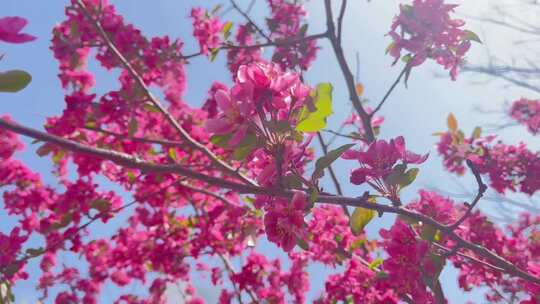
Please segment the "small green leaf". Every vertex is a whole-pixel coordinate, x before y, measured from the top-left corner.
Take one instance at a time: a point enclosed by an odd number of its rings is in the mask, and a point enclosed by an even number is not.
[[[303,184],[303,180],[301,178],[294,174],[289,174],[284,177],[283,180],[286,186],[288,186],[288,188],[295,189],[301,189]]]
[[[101,212],[105,212],[109,210],[110,210],[111,206],[112,205],[110,201],[103,199],[97,199],[93,201],[92,201],[90,205],[91,207]]]
[[[385,50],[385,54],[387,54],[394,48],[395,44],[395,42],[390,43],[388,46],[387,46]]]
[[[211,136],[210,141],[215,145],[222,148],[226,148],[228,147],[228,143],[232,136],[232,134],[225,134],[223,135],[215,135]]]
[[[332,94],[333,88],[330,83],[320,83],[317,87],[314,93],[313,100],[314,109],[309,106],[309,104],[305,105],[300,114],[300,118],[295,130],[302,132],[316,132],[322,129],[326,126],[326,119],[333,113],[332,108]]]
[[[404,56],[400,59],[405,63],[407,63],[413,59],[413,58],[412,54],[408,54]]]
[[[434,241],[438,230],[432,226],[427,224],[423,226],[420,234],[422,238],[423,239],[427,241],[432,242]]]
[[[482,42],[478,35],[475,33],[469,30],[464,30],[465,35],[464,39],[471,41],[474,41],[479,43],[482,44]]]
[[[222,30],[225,40],[227,40],[230,35],[233,24],[231,21],[229,21],[225,23]]]
[[[310,24],[306,23],[302,25],[298,32],[298,34],[300,37],[304,37],[306,35],[309,25]]]
[[[319,191],[318,193],[317,189],[312,188],[310,191],[309,204],[308,209],[311,209],[313,207],[317,200],[319,195]]]
[[[472,135],[470,136],[474,139],[477,139],[481,137],[482,132],[482,128],[479,126],[477,126],[473,131]]]
[[[27,255],[31,256],[32,257],[36,257],[42,254],[43,254],[44,250],[41,246],[40,248],[30,248],[26,250]]]
[[[297,241],[297,245],[304,250],[307,251],[309,250],[309,244],[304,240],[300,238],[298,238]]]
[[[418,174],[419,170],[418,168],[411,168],[405,173],[402,179],[399,184],[401,188],[404,188],[411,184],[416,178]]]
[[[136,177],[134,173],[131,171],[130,171],[127,173],[128,181],[131,185],[132,184],[136,181]]]
[[[17,92],[23,89],[31,82],[32,78],[30,74],[24,71],[20,70],[12,70],[0,73],[0,92],[8,92],[12,93]]]
[[[137,118],[132,118],[129,123],[128,126],[128,137],[132,138],[137,131],[138,127],[138,123],[136,119]]]
[[[218,54],[219,54],[220,48],[215,48],[211,49],[210,61],[212,62],[216,59]]]
[[[384,260],[380,258],[376,258],[375,260],[370,263],[368,267],[372,270],[376,270],[384,261]]]
[[[160,110],[155,106],[151,104],[147,103],[146,102],[143,106],[144,109],[149,112],[156,113],[160,113]]]
[[[357,235],[361,233],[364,229],[367,224],[374,218],[376,213],[374,210],[357,207],[354,211],[350,218],[350,226],[352,231],[354,235]]]
[[[327,155],[321,157],[317,160],[315,165],[315,169],[312,175],[312,181],[321,178],[324,174],[324,170],[328,167],[335,161],[345,152],[356,144],[346,144],[334,150],[328,152]]]
[[[233,153],[233,159],[236,160],[242,160],[250,154],[255,148],[255,146],[246,146],[242,147],[243,146],[236,148]]]
[[[171,159],[176,162],[178,160],[177,155],[175,148],[172,147],[168,149],[168,154]]]

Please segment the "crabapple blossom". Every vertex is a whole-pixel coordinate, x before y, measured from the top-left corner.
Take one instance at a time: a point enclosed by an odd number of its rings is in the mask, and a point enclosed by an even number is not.
[[[408,64],[412,67],[420,65],[427,59],[432,59],[445,68],[450,70],[450,75],[453,81],[457,78],[458,68],[464,63],[464,56],[471,46],[472,33],[463,29],[464,21],[459,19],[451,19],[450,15],[458,5],[447,4],[442,0],[414,0],[412,4],[400,4],[400,13],[394,18],[389,35],[393,41],[387,50],[396,62],[402,55],[403,50],[411,56]]]

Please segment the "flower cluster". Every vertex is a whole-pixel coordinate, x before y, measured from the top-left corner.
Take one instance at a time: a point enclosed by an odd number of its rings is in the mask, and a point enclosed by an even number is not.
[[[437,146],[438,151],[442,155],[444,164],[449,171],[463,174],[465,170],[464,163],[466,159],[471,160],[479,173],[489,176],[489,183],[492,188],[501,193],[507,190],[514,191],[518,191],[529,194],[533,194],[540,189],[540,178],[538,174],[540,166],[540,152],[534,152],[529,150],[524,143],[516,145],[507,145],[500,141],[495,141],[495,136],[488,136],[482,137],[478,134],[474,134],[468,138],[464,137],[463,132],[456,130],[452,130],[440,134],[440,140]]]
[[[435,303],[432,295],[428,290],[423,278],[436,276],[437,267],[431,259],[429,253],[429,246],[427,241],[421,240],[417,240],[413,231],[407,224],[400,220],[397,220],[390,230],[381,230],[380,233],[383,240],[383,245],[389,256],[383,263],[383,270],[387,272],[396,292],[400,295],[406,294],[410,294],[414,300],[423,303]]]
[[[540,130],[540,100],[534,100],[522,98],[513,102],[511,106],[509,115],[514,119],[521,124],[525,125],[531,133],[536,135]]]
[[[389,280],[379,278],[375,272],[356,260],[350,260],[344,273],[340,274],[330,275],[326,283],[325,288],[326,292],[322,298],[317,300],[316,303],[321,304],[340,303],[338,302],[349,303],[365,303],[369,304],[384,303],[399,303],[399,298]]]
[[[307,196],[296,192],[291,201],[288,200],[276,199],[267,207],[268,211],[265,215],[264,220],[266,232],[269,240],[277,244],[285,251],[290,251],[295,247],[299,239],[305,239],[306,237],[304,218],[304,211],[307,205]]]
[[[343,158],[352,160],[356,160],[360,163],[360,168],[355,169],[351,172],[350,179],[351,183],[358,185],[368,182],[380,193],[386,195],[392,199],[398,199],[397,193],[401,187],[404,187],[406,182],[412,182],[413,175],[406,170],[408,164],[420,164],[426,161],[428,154],[422,156],[406,150],[404,138],[400,136],[389,141],[383,140],[377,140],[370,144],[366,151],[350,150],[344,153]],[[403,178],[408,179],[402,181]]]
[[[395,17],[389,33],[393,41],[388,50],[391,55],[397,60],[401,57],[403,51],[408,52],[411,57],[408,64],[412,67],[422,64],[428,58],[435,60],[439,64],[443,65],[445,69],[450,69],[450,74],[453,80],[456,79],[458,68],[464,61],[464,56],[471,46],[470,40],[478,40],[475,34],[469,31],[463,30],[464,21],[457,19],[451,19],[450,13],[454,12],[456,5],[445,4],[443,0],[414,0],[412,5],[404,4],[400,5],[400,14]]]
[[[282,71],[276,64],[260,62],[248,65],[240,66],[237,75],[237,80],[235,84],[229,91],[223,90],[217,90],[214,96],[220,113],[218,118],[208,120],[206,127],[209,132],[218,135],[232,134],[227,144],[231,147],[237,147],[249,133],[262,137],[272,131],[272,126],[269,126],[271,119],[273,124],[286,123],[292,125],[296,122],[291,114],[302,107],[311,90],[301,82],[298,74]]]
[[[223,25],[216,16],[211,16],[210,13],[201,8],[197,7],[191,10],[190,16],[193,20],[193,34],[199,43],[201,53],[207,55],[211,52],[210,51],[219,47],[221,43],[221,34],[223,27]]]
[[[240,66],[244,65],[248,65],[252,63],[261,61],[261,48],[250,47],[250,48],[239,47],[237,48],[230,48],[227,53],[227,61],[228,67],[232,74],[235,79]],[[255,41],[254,41],[253,37],[254,31],[253,27],[249,23],[244,25],[238,25],[235,37],[236,43],[240,46],[246,46],[253,45]]]
[[[306,36],[307,29],[307,25],[301,22],[306,18],[307,13],[299,2],[290,2],[286,0],[268,0],[271,12],[271,17],[266,21],[271,33],[270,37],[276,39],[291,39],[302,38]],[[273,55],[272,60],[280,65],[284,69],[293,69],[297,67],[303,70],[307,70],[315,58],[318,48],[315,40],[304,40],[304,41],[284,47],[276,47]]]

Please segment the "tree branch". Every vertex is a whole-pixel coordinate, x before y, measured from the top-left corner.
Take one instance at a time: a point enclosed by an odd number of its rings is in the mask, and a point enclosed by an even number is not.
[[[359,97],[356,91],[356,86],[353,75],[347,62],[342,48],[336,36],[336,31],[333,19],[331,4],[331,0],[325,0],[325,5],[327,28],[328,37],[330,41],[341,70],[347,85],[350,99],[355,109],[361,118],[365,131],[365,136],[368,142],[373,142],[375,138],[371,124],[371,117],[365,110],[362,105]]]
[[[467,159],[466,162],[467,165],[471,170],[475,177],[476,181],[478,185],[478,190],[476,195],[472,203],[468,207],[467,211],[463,214],[461,218],[459,219],[453,224],[448,227],[451,229],[455,229],[461,225],[470,215],[473,209],[477,204],[483,196],[486,190],[487,190],[487,186],[483,182],[479,172],[474,165],[471,160]]]
[[[136,157],[123,153],[89,146],[57,136],[20,125],[0,118],[0,128],[50,143],[71,151],[90,155],[128,167],[151,173],[163,173],[178,174],[185,177],[201,181],[206,183],[246,194],[257,194],[287,198],[291,198],[295,192],[277,188],[264,188],[231,181],[197,172],[178,164],[158,164],[147,162]],[[360,207],[384,213],[398,214],[434,227],[455,241],[457,246],[470,250],[479,256],[489,260],[506,273],[540,285],[540,278],[520,269],[502,257],[482,246],[468,241],[457,235],[451,227],[442,224],[427,216],[400,206],[392,206],[368,202],[369,193],[365,193],[364,196],[356,198],[325,194],[320,194],[316,202],[344,206]]]

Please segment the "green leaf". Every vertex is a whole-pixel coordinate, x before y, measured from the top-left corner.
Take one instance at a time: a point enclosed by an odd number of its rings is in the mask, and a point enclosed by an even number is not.
[[[350,226],[352,231],[354,235],[358,235],[359,234],[363,231],[365,227],[374,217],[376,213],[374,210],[357,207],[354,211],[350,218]]]
[[[303,180],[301,178],[294,174],[289,174],[284,177],[283,180],[286,186],[288,186],[288,188],[295,189],[301,189],[303,184]]]
[[[28,73],[24,71],[20,70],[12,70],[0,73],[0,92],[8,92],[12,93],[17,92],[25,88],[32,80],[32,76]]]
[[[437,234],[437,229],[430,225],[425,224],[423,227],[422,225],[422,229],[420,234],[422,238],[423,239],[427,241],[432,242],[434,241]]]
[[[330,151],[325,155],[321,157],[317,160],[315,165],[315,169],[312,175],[312,181],[321,178],[324,174],[324,170],[328,167],[335,161],[345,152],[356,144],[346,144],[334,150]]]
[[[160,110],[155,106],[151,104],[147,103],[146,102],[143,106],[144,109],[149,112],[156,113],[160,113]]]
[[[212,62],[216,59],[218,54],[219,54],[220,48],[215,48],[211,49],[210,61]]]
[[[387,54],[391,51],[394,46],[395,48],[395,42],[391,42],[386,48],[385,50],[385,54]]]
[[[136,132],[138,128],[138,124],[136,118],[133,117],[130,121],[128,125],[128,137],[133,137]]]
[[[399,164],[395,166],[394,166],[391,173],[385,178],[385,182],[390,185],[395,185],[399,184],[404,174],[407,167],[405,164]]]
[[[408,54],[404,56],[400,59],[405,63],[407,63],[413,59],[413,58],[412,54]]]
[[[375,260],[370,263],[368,267],[372,270],[376,270],[384,261],[384,260],[380,258],[376,258]]]
[[[61,218],[60,222],[53,223],[51,226],[51,228],[55,230],[63,228],[70,224],[73,218],[73,215],[70,211],[69,213],[63,214]]]
[[[464,30],[465,35],[464,39],[471,41],[474,41],[479,43],[482,44],[482,42],[478,35],[475,33],[469,30]]]
[[[309,250],[309,244],[304,240],[300,238],[298,238],[297,241],[297,245],[304,250],[307,251]]]
[[[318,198],[319,192],[318,193],[317,189],[312,188],[310,191],[309,204],[308,209],[311,209],[314,205],[316,202]]]
[[[333,113],[332,108],[332,94],[333,88],[330,83],[322,83],[317,86],[313,98],[313,104],[314,108],[309,105],[310,104],[305,105],[300,114],[300,118],[295,130],[302,132],[316,132],[322,129],[326,126],[326,119]]]
[[[242,160],[250,154],[255,148],[255,146],[246,146],[242,147],[239,147],[234,150],[233,155],[233,159],[236,160]]]
[[[101,212],[105,212],[109,210],[110,210],[112,204],[110,201],[103,199],[97,199],[93,201],[92,201],[90,205],[91,207]]]
[[[474,139],[477,139],[481,137],[482,132],[482,128],[479,126],[477,126],[473,131],[472,135],[470,136]]]
[[[232,136],[232,134],[226,134],[222,135],[215,135],[211,136],[210,141],[215,145],[222,148],[228,148],[228,143]]]
[[[177,159],[177,154],[175,148],[172,148],[172,147],[168,149],[168,154],[171,159],[176,162],[178,158]]]
[[[412,183],[416,178],[418,174],[419,170],[418,168],[411,168],[405,173],[404,177],[400,182],[399,184],[401,188],[404,188]]]
[[[43,254],[44,250],[41,246],[40,248],[34,249],[36,248],[30,248],[26,250],[27,255],[31,256],[32,257],[36,257],[42,254]]]
[[[136,177],[134,173],[131,171],[130,170],[127,174],[128,181],[131,185],[132,184],[136,181]]]
[[[225,40],[227,40],[230,35],[233,24],[231,21],[229,21],[225,23],[222,30]]]

